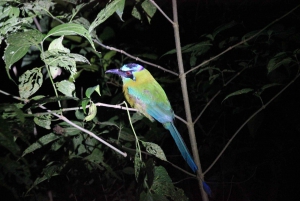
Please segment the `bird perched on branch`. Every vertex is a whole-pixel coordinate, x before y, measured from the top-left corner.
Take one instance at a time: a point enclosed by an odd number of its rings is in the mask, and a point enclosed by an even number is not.
[[[169,130],[181,154],[190,167],[194,173],[198,169],[185,144],[183,140],[175,126],[173,122],[174,117],[174,113],[172,109],[169,101],[163,89],[153,77],[147,69],[140,65],[135,63],[131,63],[123,66],[119,69],[115,69],[107,70],[106,73],[110,73],[119,75],[122,79],[123,83],[123,91],[126,99],[131,106],[136,109],[145,116],[152,121],[156,120],[163,124],[164,127]]]

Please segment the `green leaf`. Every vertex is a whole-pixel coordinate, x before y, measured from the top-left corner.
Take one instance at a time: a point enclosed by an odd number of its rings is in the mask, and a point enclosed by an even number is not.
[[[9,35],[7,39],[7,46],[4,53],[4,59],[6,66],[7,73],[8,71],[14,63],[18,61],[26,55],[30,46],[37,46],[38,48],[39,43],[43,40],[43,35],[37,30],[30,30],[26,32],[20,32]],[[9,72],[8,74],[9,78],[10,78]]]
[[[11,159],[11,158],[10,154],[8,154],[4,157],[0,157],[0,164],[1,170],[0,174],[1,182],[0,181],[1,187],[1,193],[4,187],[7,180],[3,178],[8,178],[12,179],[13,178],[14,183],[17,184],[23,184],[26,186],[31,184],[32,182],[29,167],[31,168],[28,164],[24,164],[25,161],[22,158],[18,157],[20,159],[18,160],[15,158]],[[8,184],[11,189],[7,189],[12,191],[14,190],[14,186]]]
[[[99,164],[100,163],[105,163],[103,162],[104,158],[104,154],[99,148],[95,148],[91,154],[84,158],[84,159],[93,163]]]
[[[153,183],[151,187],[151,191],[157,196],[155,197],[160,197],[160,201],[161,199],[165,199],[161,197],[167,197],[171,199],[169,200],[180,201],[186,201],[189,199],[184,195],[184,191],[181,189],[175,187],[170,177],[164,167],[160,166],[154,168],[154,178]]]
[[[103,67],[104,71],[106,71],[108,66],[110,65],[112,61],[112,56],[113,58],[116,54],[116,51],[112,51],[114,50],[110,51],[109,51],[104,55],[102,63],[103,63]]]
[[[213,39],[220,33],[223,31],[224,31],[238,24],[234,21],[232,21],[228,23],[220,26],[216,28],[213,32],[212,37],[213,35]]]
[[[71,23],[65,23],[67,24],[62,24],[57,26],[50,30],[46,36],[44,37],[43,41],[47,38],[51,36],[55,36],[70,35],[79,35],[86,38],[90,43],[94,50],[96,50],[92,39],[90,34],[89,33],[82,25]]]
[[[220,72],[222,71],[218,68],[212,67],[214,66],[210,66],[208,67],[202,68],[195,74],[198,74],[204,71],[208,71],[206,70],[210,71],[214,71],[213,70]],[[212,74],[212,72],[209,73]]]
[[[134,161],[135,177],[137,182],[139,177],[140,171],[141,169],[145,167],[145,163],[139,158],[141,157],[139,152],[138,151],[137,149],[135,156]]]
[[[134,135],[133,134],[131,129],[127,128],[123,128],[123,130],[122,128],[119,134],[119,138],[126,141],[132,142],[136,140]]]
[[[185,46],[180,49],[182,49],[182,53],[186,53],[193,52],[195,51],[198,56],[202,54],[203,54],[209,50],[212,45],[210,41],[208,40],[198,43],[194,43],[186,45]],[[173,49],[167,52],[163,55],[160,57],[162,57],[169,54],[174,54],[176,53],[176,49]]]
[[[43,34],[38,31],[38,30],[33,29],[25,32],[20,32],[9,35],[9,36],[7,39],[7,44],[9,45],[23,47],[30,46],[34,46],[39,47],[39,44],[42,42],[43,38]]]
[[[119,17],[122,11],[123,12],[124,7],[125,3],[125,0],[115,0],[110,3],[103,9],[100,11],[95,19],[92,23],[90,27],[89,26],[89,31],[90,33],[98,26],[110,17],[114,12],[118,11]],[[121,19],[122,21],[122,18]]]
[[[21,82],[19,85],[19,89],[20,97],[26,99],[32,95],[42,86],[43,80],[43,76],[40,68],[33,68],[35,69],[28,70],[23,74],[19,77],[19,82]]]
[[[67,80],[62,80],[64,81],[58,82],[57,81],[56,86],[58,90],[59,91],[65,95],[67,96],[74,97],[75,97],[75,92],[74,94],[75,88],[75,84]]]
[[[66,140],[63,138],[61,138],[51,144],[51,149],[52,151],[56,151],[60,149],[64,144]]]
[[[58,38],[53,40],[50,44],[48,48],[48,50],[55,50],[59,52],[61,51],[66,53],[70,53],[70,50],[69,49],[64,47],[62,43],[64,36],[62,36]]]
[[[268,72],[269,73],[281,66],[284,65],[288,65],[291,61],[292,63],[292,58],[287,56],[288,55],[284,52],[279,52],[281,53],[276,54],[269,62],[267,66]]]
[[[132,16],[139,20],[141,20],[141,15],[137,8],[135,7],[137,6],[134,6],[131,14]]]
[[[101,86],[97,85],[93,87],[89,87],[86,91],[86,93],[85,93],[87,98],[91,98],[90,97],[95,90],[99,95],[100,96],[101,96],[100,91],[99,87],[100,89],[100,87]]]
[[[142,141],[143,146],[145,146],[147,152],[154,155],[158,158],[162,160],[167,161],[166,157],[163,151],[160,146],[154,143],[148,142],[144,142]]]
[[[88,117],[87,115],[84,119],[84,121],[90,121],[94,119],[97,113],[97,106],[91,101],[89,109]]]
[[[22,155],[22,157],[29,153],[31,153],[40,148],[60,138],[62,136],[57,135],[53,133],[48,133],[50,134],[45,135],[38,139],[35,143],[31,144],[28,148],[26,148]]]
[[[51,1],[52,0],[37,0],[32,2],[26,3],[24,3],[24,5],[23,9],[27,11],[32,11],[37,15],[46,15],[48,14],[50,9],[56,4]]]
[[[252,91],[254,90],[250,88],[245,88],[240,90],[239,90],[232,93],[226,96],[222,102],[226,100],[226,99],[230,97],[239,95],[251,92]]]
[[[149,23],[150,23],[152,18],[154,15],[157,9],[149,0],[145,0],[141,5],[141,6],[145,12],[146,15]]]
[[[43,115],[34,117],[34,122],[38,125],[46,129],[50,129],[51,121],[51,114],[46,114],[48,115]]]
[[[60,173],[63,167],[64,166],[58,165],[51,165],[52,163],[51,161],[50,164],[47,165],[43,170],[43,176],[41,177],[36,178],[36,179],[31,187],[30,187],[26,193],[26,194],[39,184],[55,176],[58,176]]]
[[[22,107],[17,105],[19,104],[6,104],[3,106],[3,110],[4,112],[2,114],[2,118],[5,119],[16,119],[22,123],[26,122],[25,121],[25,117],[23,112],[20,108]]]
[[[8,122],[5,120],[0,116],[0,123],[1,127],[0,132],[0,147],[6,148],[8,150],[13,154],[16,155],[20,150],[20,149],[14,140],[14,137],[12,132],[10,131]]]
[[[282,84],[274,83],[270,83],[272,84],[267,84],[261,87],[260,90],[255,93],[255,95],[256,95],[260,96],[264,91],[265,90],[271,87],[278,86]]]
[[[122,17],[125,5],[125,0],[123,0],[115,6],[118,8],[116,8],[116,12],[120,19],[123,21]]]
[[[81,131],[77,128],[65,122],[61,122],[60,124],[59,122],[59,125],[63,130],[64,135],[67,136],[75,136],[81,133]],[[73,121],[71,122],[77,125],[77,126],[84,127],[82,122],[77,121]]]
[[[46,51],[41,54],[41,57],[45,63],[49,65],[51,74],[52,74],[51,68],[55,69],[56,68],[61,67],[70,72],[71,76],[72,77],[74,81],[74,77],[77,73],[76,62],[88,63],[89,65],[89,62],[84,56],[77,54],[70,53],[69,49],[65,48],[64,48],[62,44],[58,44],[62,41],[56,39],[55,44],[51,45],[50,44],[49,50]],[[56,47],[60,49],[55,49]]]

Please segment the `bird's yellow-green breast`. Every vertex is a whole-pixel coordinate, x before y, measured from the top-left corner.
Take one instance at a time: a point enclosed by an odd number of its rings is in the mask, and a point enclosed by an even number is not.
[[[153,121],[153,118],[149,114],[149,110],[151,106],[153,107],[160,108],[167,111],[167,113],[173,114],[169,101],[163,89],[162,88],[153,77],[148,70],[144,69],[142,71],[134,72],[135,80],[128,78],[123,78],[123,89],[124,95],[126,99],[131,106],[139,111],[143,114],[148,118]]]

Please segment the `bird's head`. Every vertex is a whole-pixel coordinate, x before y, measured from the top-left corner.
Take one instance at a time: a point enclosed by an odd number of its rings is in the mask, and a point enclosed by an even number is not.
[[[114,69],[108,70],[104,73],[109,73],[116,74],[122,77],[122,79],[127,78],[131,79],[135,81],[136,79],[134,73],[137,72],[141,71],[145,68],[144,67],[138,64],[132,63],[131,63],[123,65],[120,69]]]

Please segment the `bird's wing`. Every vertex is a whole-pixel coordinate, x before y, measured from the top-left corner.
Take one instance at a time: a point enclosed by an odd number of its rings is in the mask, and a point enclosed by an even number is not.
[[[134,108],[138,109],[139,111],[149,118],[149,115],[161,123],[172,122],[174,117],[174,113],[164,91],[161,87],[157,82],[153,83],[148,83],[133,87],[128,87],[128,91],[129,95],[132,99],[135,99],[134,104]]]

